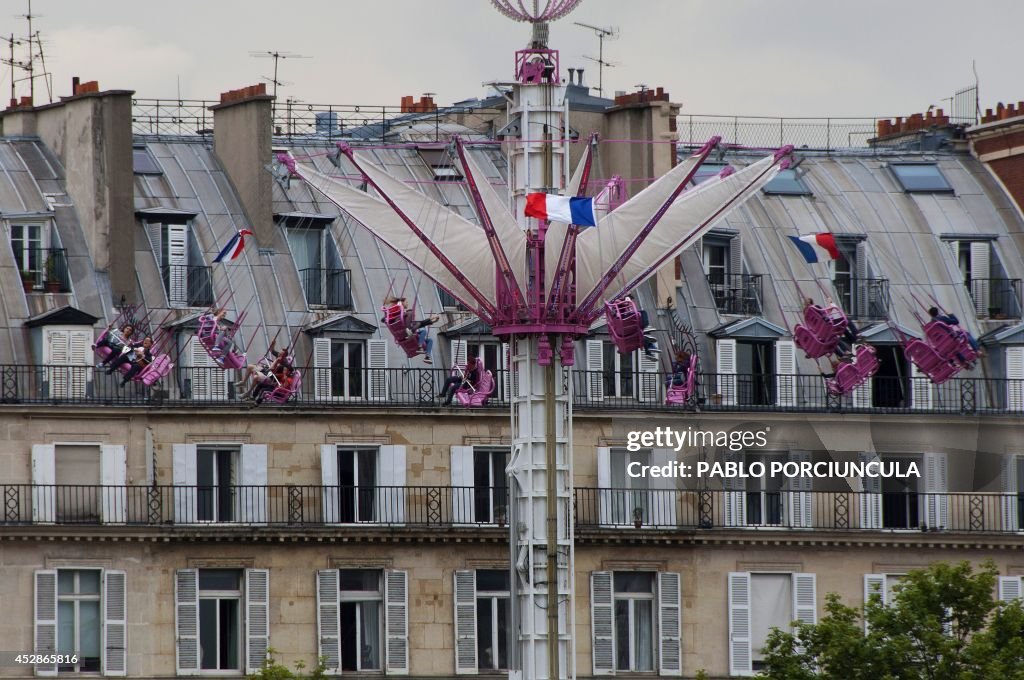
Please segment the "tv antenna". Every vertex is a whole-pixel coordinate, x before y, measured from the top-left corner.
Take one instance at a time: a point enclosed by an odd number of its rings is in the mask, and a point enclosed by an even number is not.
[[[28,24],[28,36],[23,38],[16,38],[13,33],[7,37],[1,39],[8,44],[8,58],[0,58],[0,62],[10,67],[11,83],[11,101],[16,99],[15,86],[19,82],[28,80],[29,85],[29,94],[34,103],[34,81],[41,76],[46,84],[50,102],[52,103],[52,89],[51,74],[47,71],[43,51],[43,45],[39,30],[33,31],[33,19],[41,17],[32,13],[31,0],[27,0],[27,13],[19,16],[26,19]],[[26,45],[28,50],[27,58],[21,60],[15,59],[15,47]],[[23,70],[27,75],[21,78],[15,78],[15,69]],[[40,59],[42,71],[36,74],[35,60]]]
[[[279,63],[281,59],[307,59],[311,57],[290,52],[286,52],[275,50],[268,50],[264,51],[250,51],[249,56],[259,58],[271,58],[274,60],[273,77],[262,76],[273,86],[273,95],[276,100],[277,94],[277,89],[279,85],[287,85],[292,83],[286,83],[278,79]]]
[[[579,22],[574,22],[574,25],[588,29],[593,30],[599,39],[599,57],[596,58],[584,56],[584,58],[595,62],[599,65],[599,82],[597,90],[599,95],[603,97],[603,70],[605,66],[610,67],[616,66],[613,63],[607,62],[603,59],[603,44],[605,39],[614,40],[619,37],[620,31],[618,27],[601,27]]]

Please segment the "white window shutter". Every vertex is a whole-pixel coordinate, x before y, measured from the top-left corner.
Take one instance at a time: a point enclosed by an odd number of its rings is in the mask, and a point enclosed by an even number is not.
[[[172,444],[172,483],[174,487],[174,511],[175,523],[193,523],[198,519],[197,506],[197,446],[193,444]]]
[[[659,676],[681,676],[681,604],[680,597],[681,579],[679,573],[669,572],[658,572],[658,616],[659,648]]]
[[[57,399],[66,399],[73,396],[70,387],[70,349],[70,338],[67,331],[56,329],[46,329],[46,341],[45,345],[47,356],[44,361],[48,367],[47,372],[49,380],[49,397]]]
[[[795,345],[792,340],[777,340],[775,344],[775,363],[777,406],[790,407],[795,406],[797,402],[796,375],[796,360]]]
[[[464,340],[451,340],[451,352],[453,365],[465,366],[468,361],[468,343]]]
[[[751,620],[751,576],[749,572],[729,572],[728,577],[729,637],[729,655],[730,675],[752,675]]]
[[[603,401],[604,396],[603,355],[603,342],[599,340],[589,340],[585,342],[588,398],[590,402]]]
[[[55,654],[57,650],[57,570],[36,570],[34,577],[34,652],[38,654]],[[57,676],[57,665],[52,665],[35,665],[35,672],[36,676]]]
[[[242,444],[241,449],[241,458],[239,484],[242,488],[237,489],[237,497],[238,511],[235,516],[241,517],[242,521],[254,523],[265,523],[267,519],[267,444]]]
[[[386,401],[388,397],[388,353],[387,342],[383,339],[369,339],[367,343],[367,356],[369,395],[369,401]]]
[[[817,623],[816,575],[812,573],[792,573],[792,580],[793,606],[794,619],[805,624],[813,624]]]
[[[599,520],[601,525],[613,525],[613,509],[615,493],[612,489],[611,474],[611,447],[597,447],[597,482],[596,499],[599,504]]]
[[[930,379],[918,369],[918,368],[913,362],[909,362],[910,367],[912,408],[924,410],[928,410],[933,407],[932,398],[932,385]]]
[[[34,444],[32,448],[32,518],[35,523],[51,523],[55,521],[56,509],[55,464],[55,448],[53,444]]]
[[[189,346],[190,350],[189,354],[191,369],[189,373],[191,380],[191,396],[192,400],[221,401],[227,400],[227,382],[224,371],[209,355],[196,336],[192,337]]]
[[[660,366],[657,358],[653,359],[648,358],[645,352],[642,350],[636,350],[637,363],[639,370],[636,378],[638,381],[637,391],[641,402],[656,402],[659,398],[659,389],[661,382],[659,372]]]
[[[736,386],[736,339],[721,339],[716,342],[716,370],[718,374],[717,385],[722,405],[735,405],[737,401]]]
[[[409,675],[408,595],[408,573],[402,570],[386,570],[385,578],[386,673],[390,675]]]
[[[259,671],[265,661],[269,644],[269,569],[245,569],[245,634],[246,640],[245,663],[247,673],[254,673]]]
[[[729,240],[729,275],[739,277],[742,273],[742,235],[738,233]]]
[[[329,338],[314,338],[313,343],[314,395],[316,400],[321,401],[329,400],[331,396],[331,344]]]
[[[455,664],[456,674],[476,674],[478,670],[475,574],[475,570],[455,570],[454,575],[454,610],[455,632]]]
[[[198,569],[180,569],[176,571],[175,589],[176,653],[176,666],[178,675],[198,675],[200,668],[200,656],[198,638],[199,629],[198,611],[199,607],[198,584]]]
[[[881,599],[881,603],[884,605],[887,599],[886,578],[884,574],[864,574],[864,591],[863,600],[865,609],[872,595],[879,595]],[[864,628],[866,634],[870,629],[865,610],[864,619]]]
[[[991,243],[987,241],[975,241],[970,243],[971,277],[972,294],[975,307],[978,317],[987,317],[990,297],[990,271]]]
[[[877,477],[866,477],[861,477],[862,491],[858,494],[860,510],[860,527],[866,529],[880,529],[882,525],[882,508],[881,479]],[[861,462],[866,463],[876,460],[880,460],[876,453],[870,452],[861,452]]]
[[[327,523],[338,523],[340,518],[340,506],[337,445],[331,444],[324,444],[320,446],[322,486],[322,522]]]
[[[450,450],[452,495],[452,513],[453,521],[457,524],[466,524],[475,522],[475,515],[474,488],[475,484],[474,463],[474,448],[470,446],[452,446]]]
[[[873,378],[870,378],[861,385],[854,389],[852,398],[854,408],[871,408],[873,401]],[[852,350],[855,352],[859,349],[860,345],[858,344],[853,346]]]
[[[318,636],[318,657],[325,659],[327,675],[340,675],[341,658],[340,649],[339,570],[335,569],[317,570],[317,614]]]
[[[730,527],[742,527],[747,525],[746,502],[747,498],[743,479],[738,477],[724,477],[722,481],[724,492],[724,502],[725,526]],[[723,462],[740,462],[744,459],[742,452],[724,452],[722,456]]]
[[[1006,404],[1007,409],[1011,411],[1024,411],[1024,346],[1008,346],[1005,351],[1007,387]]]
[[[677,523],[677,506],[679,502],[679,493],[677,489],[675,477],[647,477],[650,493],[650,523],[656,527],[675,527]],[[663,467],[677,460],[677,453],[672,449],[653,449],[651,457],[651,465]]]
[[[1022,577],[1018,576],[1010,576],[1008,577],[1000,576],[998,583],[998,597],[1000,601],[1009,602],[1015,599],[1021,599],[1024,594],[1024,589],[1022,589]]]
[[[512,364],[509,343],[501,343],[501,349],[502,365],[499,367],[500,371],[502,391],[502,398],[505,403],[509,403],[511,398],[510,389],[512,378],[511,374]]]
[[[790,526],[800,528],[813,528],[813,504],[814,498],[812,493],[813,483],[813,477],[797,475],[789,480],[790,490],[789,496]],[[810,463],[813,459],[810,451],[793,451],[789,455],[789,461],[799,464]]]
[[[406,447],[402,445],[385,445],[379,447],[379,485],[377,490],[378,496],[376,506],[377,521],[392,524],[403,524],[406,520]]]
[[[593,571],[591,575],[591,604],[593,675],[613,675],[615,670],[614,611],[612,571]]]
[[[946,453],[937,452],[925,452],[923,456],[924,478],[924,488],[925,492],[923,500],[925,520],[929,528],[948,528],[948,465]]]
[[[102,497],[101,518],[104,523],[123,523],[127,522],[126,505],[126,446],[122,445],[101,445],[100,450],[100,472],[102,488]]]
[[[187,288],[188,242],[188,227],[184,225],[167,225],[168,257],[168,271],[164,278],[167,284],[167,298],[170,307],[180,307],[187,306],[188,301]]]
[[[126,651],[127,647],[126,632],[126,572],[119,570],[103,570],[103,602],[104,652],[102,658],[102,673],[106,676],[126,677]]]
[[[1019,491],[1017,481],[1017,474],[1018,458],[1017,454],[1005,454],[1000,457],[1000,486],[1002,493],[1001,500],[1002,530],[1006,531],[1015,532],[1020,530],[1018,507],[1018,495]]]
[[[68,363],[75,368],[68,369],[70,373],[69,380],[70,396],[77,398],[84,398],[88,393],[88,386],[92,379],[92,354],[91,345],[93,341],[93,332],[89,330],[73,330],[68,332],[69,345],[68,350]]]

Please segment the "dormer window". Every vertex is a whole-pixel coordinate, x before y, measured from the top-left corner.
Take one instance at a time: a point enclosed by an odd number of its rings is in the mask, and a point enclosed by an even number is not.
[[[952,193],[953,189],[939,169],[936,163],[890,163],[889,167],[898,183],[905,193]]]

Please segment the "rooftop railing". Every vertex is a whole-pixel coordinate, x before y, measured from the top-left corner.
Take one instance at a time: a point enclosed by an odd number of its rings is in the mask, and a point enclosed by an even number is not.
[[[966,284],[973,300],[980,309],[981,315],[993,320],[1006,319],[1019,319],[1022,315],[1021,279],[993,278],[984,279],[970,279]]]
[[[333,269],[310,268],[299,270],[299,276],[305,295],[307,304],[314,306],[321,306],[331,309],[347,310],[353,308],[353,301],[351,283],[351,271],[346,269]]]
[[[736,274],[728,275],[712,273],[707,275],[707,280],[717,307],[720,312],[728,314],[749,315],[759,315],[762,310],[762,274]]]
[[[507,525],[507,487],[338,485],[161,485],[147,486],[3,484],[0,489],[4,499],[0,526],[35,525],[76,526],[120,525],[213,530],[238,526],[260,526],[293,529],[336,527],[340,530],[379,527],[501,528]],[[766,491],[754,492],[691,488],[639,489],[576,487],[574,491],[574,518],[577,529],[628,531],[639,529],[672,531],[788,529],[845,532],[880,532],[1017,533],[1024,529],[1024,493],[945,492]]]
[[[698,376],[696,397],[688,404],[665,404],[665,390],[671,376],[665,373],[618,371],[572,371],[574,408],[583,411],[684,411],[698,408],[705,411],[736,412],[1009,414],[1024,416],[1024,380],[962,377],[935,386],[925,378],[876,376],[852,394],[839,396],[830,394],[821,374],[772,375],[768,374],[703,373]],[[7,365],[0,365],[0,404],[94,405],[160,407],[238,407],[246,404],[233,382],[235,375],[218,368],[175,366],[167,377],[150,387],[134,382],[120,388],[120,375],[110,376],[94,366]],[[283,408],[391,408],[435,409],[444,406],[440,394],[450,371],[439,368],[322,368],[300,367],[302,387]],[[507,370],[493,370],[496,388],[482,409],[504,410],[509,406],[509,383]],[[268,403],[262,408],[282,408]],[[464,412],[455,401],[452,408]]]

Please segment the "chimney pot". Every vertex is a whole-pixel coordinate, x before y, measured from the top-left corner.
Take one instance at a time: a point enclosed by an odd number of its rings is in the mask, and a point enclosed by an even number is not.
[[[584,70],[583,68],[579,68],[577,69],[578,77],[578,84],[582,86],[583,84],[584,86]]]

